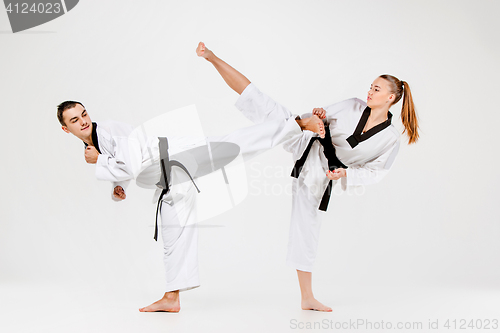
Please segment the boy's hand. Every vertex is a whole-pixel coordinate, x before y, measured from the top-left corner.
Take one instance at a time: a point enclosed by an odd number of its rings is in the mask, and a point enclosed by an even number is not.
[[[113,196],[117,199],[122,200],[126,199],[126,195],[122,187],[120,186],[116,186],[114,189]]]
[[[99,153],[95,147],[93,146],[87,146],[85,150],[85,159],[87,163],[92,164],[96,164],[98,157]]]

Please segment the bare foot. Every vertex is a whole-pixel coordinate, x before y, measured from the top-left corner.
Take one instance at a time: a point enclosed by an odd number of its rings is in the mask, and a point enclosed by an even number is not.
[[[310,116],[312,117],[297,120],[297,122],[302,129],[303,130],[308,130],[313,132],[319,134],[321,138],[325,138],[325,130],[323,121],[316,115]]]
[[[163,298],[146,307],[140,308],[139,311],[142,312],[180,312],[180,307],[179,290],[172,292],[166,292],[163,297]]]
[[[308,299],[302,299],[301,304],[301,308],[304,310],[311,310],[328,312],[332,312],[332,308],[329,307],[324,305],[318,301],[314,298],[310,298]]]
[[[196,54],[200,57],[202,57],[209,61],[209,56],[210,58],[213,54],[213,52],[207,48],[203,42],[200,42],[196,50]]]

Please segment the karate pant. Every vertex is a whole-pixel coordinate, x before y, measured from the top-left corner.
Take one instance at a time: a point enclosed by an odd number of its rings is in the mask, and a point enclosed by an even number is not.
[[[321,222],[318,215],[318,208],[321,201],[311,193],[300,177],[297,179],[293,178],[292,191],[292,209],[287,258],[287,265],[299,270],[304,271],[311,272],[313,267],[317,252]],[[267,119],[279,119],[285,117],[290,117],[291,112],[287,109],[256,89],[256,91],[250,94],[242,101],[237,101],[237,106],[244,105],[244,108],[238,107],[248,118],[256,122],[261,122]],[[264,117],[259,119],[255,117]]]
[[[160,210],[161,218],[161,229],[164,251],[164,262],[166,282],[166,291],[168,292],[177,290],[182,291],[195,288],[200,285],[198,267],[198,254],[197,250],[198,234],[197,226],[192,220],[196,221],[196,189],[192,183],[187,183],[183,185],[187,187],[186,195],[180,200],[173,201],[170,194],[166,194]]]
[[[184,181],[183,183],[175,186],[184,186],[184,194],[179,201],[173,198],[170,192],[165,196],[161,207],[162,237],[164,245],[164,261],[166,273],[166,291],[187,290],[200,286],[199,280],[197,250],[197,225],[191,222],[196,221],[196,190],[191,181]],[[228,142],[236,144],[240,147],[240,153],[247,158],[252,157],[259,153],[271,148],[296,135],[301,135],[301,130],[291,112],[262,93],[251,83],[243,92],[236,102],[236,107],[249,119],[258,125],[240,129],[227,135],[207,138],[207,142]],[[174,182],[177,174],[173,173],[172,178]]]
[[[289,242],[286,262],[288,266],[302,271],[311,272],[313,267],[317,252],[321,222],[318,215],[318,209],[321,200],[314,196],[299,176],[299,179],[293,178],[292,189],[292,207],[291,220],[289,232]]]

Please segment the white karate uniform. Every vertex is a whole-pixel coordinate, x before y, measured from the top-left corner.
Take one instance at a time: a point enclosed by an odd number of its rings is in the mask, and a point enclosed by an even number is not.
[[[343,164],[347,166],[346,177],[340,179],[342,190],[376,183],[380,181],[389,171],[398,152],[400,135],[393,125],[386,128],[352,148],[346,140],[354,131],[367,104],[359,99],[353,98],[326,107],[326,122],[329,126],[332,142],[336,150],[336,155]],[[326,175],[328,168],[328,162],[323,153],[323,146],[316,140],[313,144],[298,179],[293,179],[292,191],[293,195],[292,210],[287,259],[287,264],[298,270],[311,272],[316,255],[321,224],[318,218],[318,208],[329,181]],[[294,161],[301,157],[311,138],[318,135],[305,130],[302,134],[284,143],[283,147],[288,151],[293,153]],[[334,208],[330,202],[330,209]]]
[[[196,189],[185,173],[180,168],[172,168],[170,190],[164,197],[160,212],[162,225],[161,230],[164,247],[164,261],[166,273],[166,291],[183,290],[191,289],[199,286],[197,250],[196,201]],[[112,181],[114,187],[120,185],[125,189],[131,179],[136,179],[136,183],[141,187],[156,188],[156,200],[161,191],[156,186],[161,177],[158,138],[148,137],[141,131],[134,130],[128,125],[116,122],[105,122],[97,125],[98,145],[101,151],[96,164],[96,177],[100,180]],[[229,142],[238,145],[244,158],[252,157],[285,141],[297,136],[302,132],[293,115],[286,109],[278,105],[261,93],[254,85],[250,84],[244,91],[236,102],[236,106],[248,118],[258,124],[250,127],[240,129],[224,136],[204,138],[190,137],[168,137],[169,152],[170,156],[197,146],[213,142]],[[193,176],[197,168],[196,161],[188,159],[181,161]]]

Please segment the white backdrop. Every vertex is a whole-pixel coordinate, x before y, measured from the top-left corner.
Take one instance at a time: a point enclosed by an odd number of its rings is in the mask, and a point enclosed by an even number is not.
[[[1,168],[0,283],[41,290],[56,285],[67,285],[98,298],[105,292],[119,299],[125,292],[144,296],[144,305],[163,294],[162,244],[152,241],[155,205],[151,203],[152,193],[131,185],[126,201],[117,204],[110,199],[110,184],[94,180],[94,167],[84,163],[82,143],[61,130],[56,118],[56,105],[66,99],[82,100],[94,121],[116,119],[136,126],[160,114],[190,104],[196,104],[206,135],[221,134],[250,124],[232,105],[238,96],[228,88],[211,65],[194,54],[198,41],[203,41],[217,54],[244,74],[262,90],[298,114],[351,97],[364,99],[374,77],[388,72],[410,83],[420,120],[421,140],[414,146],[403,145],[392,171],[381,183],[367,188],[362,196],[335,195],[324,218],[314,281],[318,295],[346,286],[427,286],[500,287],[500,250],[498,150],[495,137],[500,117],[495,103],[500,90],[498,61],[500,57],[498,1],[331,1],[141,1],[82,1],[69,13],[49,23],[21,33],[11,34],[6,12],[0,9],[0,94],[2,158]],[[291,205],[289,170],[292,166],[291,158],[280,146],[247,163],[249,195],[238,207],[201,224],[199,245],[202,288],[185,294],[195,304],[207,289],[231,293],[282,290],[298,295],[295,271],[284,265]],[[399,104],[392,109],[396,126],[400,129]],[[279,306],[279,297],[272,300]]]

